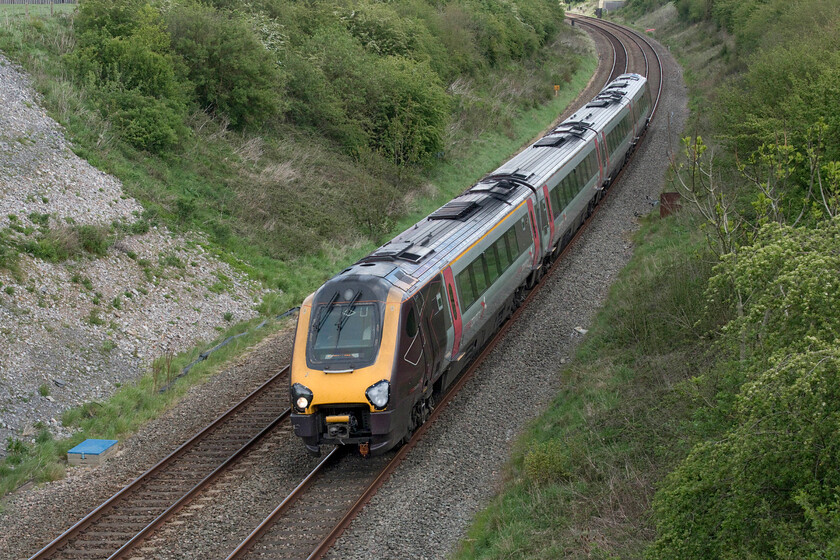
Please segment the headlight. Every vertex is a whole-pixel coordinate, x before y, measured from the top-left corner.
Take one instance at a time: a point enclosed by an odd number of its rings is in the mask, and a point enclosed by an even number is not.
[[[311,403],[313,398],[313,394],[311,390],[299,383],[296,383],[291,386],[291,394],[293,406],[297,412],[305,412]]]
[[[386,380],[382,380],[368,388],[365,393],[371,404],[378,410],[384,409],[388,403],[390,395],[390,383]]]

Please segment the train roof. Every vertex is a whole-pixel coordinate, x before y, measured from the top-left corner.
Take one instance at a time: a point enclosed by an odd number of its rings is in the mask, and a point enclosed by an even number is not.
[[[591,101],[540,139],[458,196],[336,276],[364,275],[379,277],[402,289],[410,295],[439,273],[458,256],[488,232],[508,214],[525,201],[533,188],[539,188],[598,133],[617,112],[627,105],[645,83],[645,78],[637,74],[625,74],[610,83]]]

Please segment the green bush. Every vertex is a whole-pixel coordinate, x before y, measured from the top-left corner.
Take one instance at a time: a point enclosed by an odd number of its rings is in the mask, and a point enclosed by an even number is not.
[[[182,57],[187,67],[187,74],[194,87],[196,101],[204,111],[226,117],[232,126],[239,127],[249,124],[259,124],[274,117],[282,107],[280,100],[281,75],[276,62],[246,24],[232,15],[222,13],[213,8],[197,5],[174,6],[167,14],[167,23],[174,51]]]
[[[523,462],[523,469],[528,478],[535,484],[542,484],[561,481],[569,478],[573,475],[567,442],[557,439],[551,439],[540,443],[526,453]]]
[[[840,552],[840,499],[840,470],[836,469],[840,450],[840,317],[835,311],[840,305],[840,255],[837,250],[840,233],[840,217],[811,228],[794,228],[773,223],[763,227],[752,244],[724,258],[710,281],[708,294],[711,301],[723,301],[742,308],[723,329],[721,347],[724,355],[741,355],[735,364],[722,364],[705,376],[710,381],[717,375],[727,383],[715,385],[717,403],[701,414],[719,417],[717,437],[698,443],[666,480],[653,501],[658,537],[649,552],[650,558],[829,558]]]
[[[127,91],[113,91],[103,97],[102,104],[111,120],[119,130],[121,137],[133,146],[154,153],[160,153],[174,146],[189,133],[183,122],[184,114],[183,106],[179,103],[142,94],[138,89]]]
[[[22,249],[35,257],[51,262],[59,262],[80,256],[86,253],[101,257],[105,255],[111,243],[107,228],[102,226],[88,225],[80,226],[61,226],[48,229],[37,238],[28,240],[22,244]]]
[[[658,524],[658,539],[649,552],[649,558],[703,559],[708,558],[833,558],[840,554],[840,472],[837,468],[840,444],[840,348],[815,346],[812,350],[783,357],[754,381],[745,385],[739,397],[737,426],[720,440],[699,444],[675,471],[668,476],[654,503],[654,509]]]
[[[373,148],[379,150],[397,165],[413,164],[428,161],[431,156],[443,149],[443,136],[449,120],[450,103],[444,88],[428,65],[399,57],[388,57],[377,62],[367,88],[366,97],[368,101],[367,107],[370,112],[368,122],[373,124],[371,132]]]
[[[83,83],[93,94],[104,117],[112,119],[123,139],[134,147],[154,152],[160,152],[175,145],[188,132],[183,123],[186,113],[185,87],[179,75],[177,62],[170,49],[170,40],[159,12],[144,0],[83,0],[76,17],[78,43],[76,49],[66,57],[67,63],[79,82]]]
[[[368,51],[381,55],[396,55],[408,57],[417,54],[420,44],[418,34],[427,33],[426,28],[417,21],[409,17],[400,17],[393,5],[363,1],[349,8],[345,9],[340,17],[350,32]]]

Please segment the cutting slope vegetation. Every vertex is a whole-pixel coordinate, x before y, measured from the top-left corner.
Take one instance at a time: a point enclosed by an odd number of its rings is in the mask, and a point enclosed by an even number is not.
[[[644,221],[634,258],[611,291],[610,298],[571,366],[562,372],[569,386],[517,445],[505,491],[479,516],[458,558],[558,557],[615,558],[836,558],[840,552],[840,378],[840,300],[840,161],[838,53],[840,10],[836,2],[817,0],[794,2],[679,0],[674,4],[636,0],[628,8],[645,28],[656,28],[683,61],[692,92],[693,117],[680,154],[674,154],[670,188],[683,194],[684,213],[662,220],[653,216]]]
[[[409,208],[406,204],[420,194],[436,193],[425,181],[441,162],[455,162],[485,132],[512,134],[517,112],[549,102],[553,84],[566,84],[577,68],[579,57],[565,45],[571,32],[562,29],[563,10],[553,1],[493,3],[465,0],[432,3],[416,0],[393,2],[298,2],[286,0],[211,3],[83,0],[76,16],[10,24],[0,36],[0,46],[31,69],[50,109],[73,136],[76,152],[122,180],[128,192],[145,206],[144,219],[179,229],[205,231],[220,249],[249,263],[252,273],[288,294],[282,305],[294,305],[317,279],[335,269],[336,247],[357,247],[379,240]]]

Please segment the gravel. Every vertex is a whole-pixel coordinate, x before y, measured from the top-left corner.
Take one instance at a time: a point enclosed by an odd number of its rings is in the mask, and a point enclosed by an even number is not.
[[[71,434],[59,421],[62,411],[85,402],[107,398],[121,385],[133,381],[147,371],[150,360],[166,352],[186,350],[216,337],[219,329],[257,315],[253,304],[263,296],[263,289],[205,250],[206,241],[199,235],[175,236],[163,228],[153,228],[144,235],[123,235],[102,258],[79,258],[55,264],[21,254],[18,273],[0,268],[0,443],[11,437],[31,441],[42,423],[60,438]],[[51,231],[72,225],[110,226],[111,222],[135,223],[143,207],[124,193],[121,183],[74,154],[61,126],[46,114],[27,76],[0,54],[0,230],[20,241],[36,237],[25,228],[37,230],[40,216],[47,215]],[[6,453],[2,444],[0,458]]]

